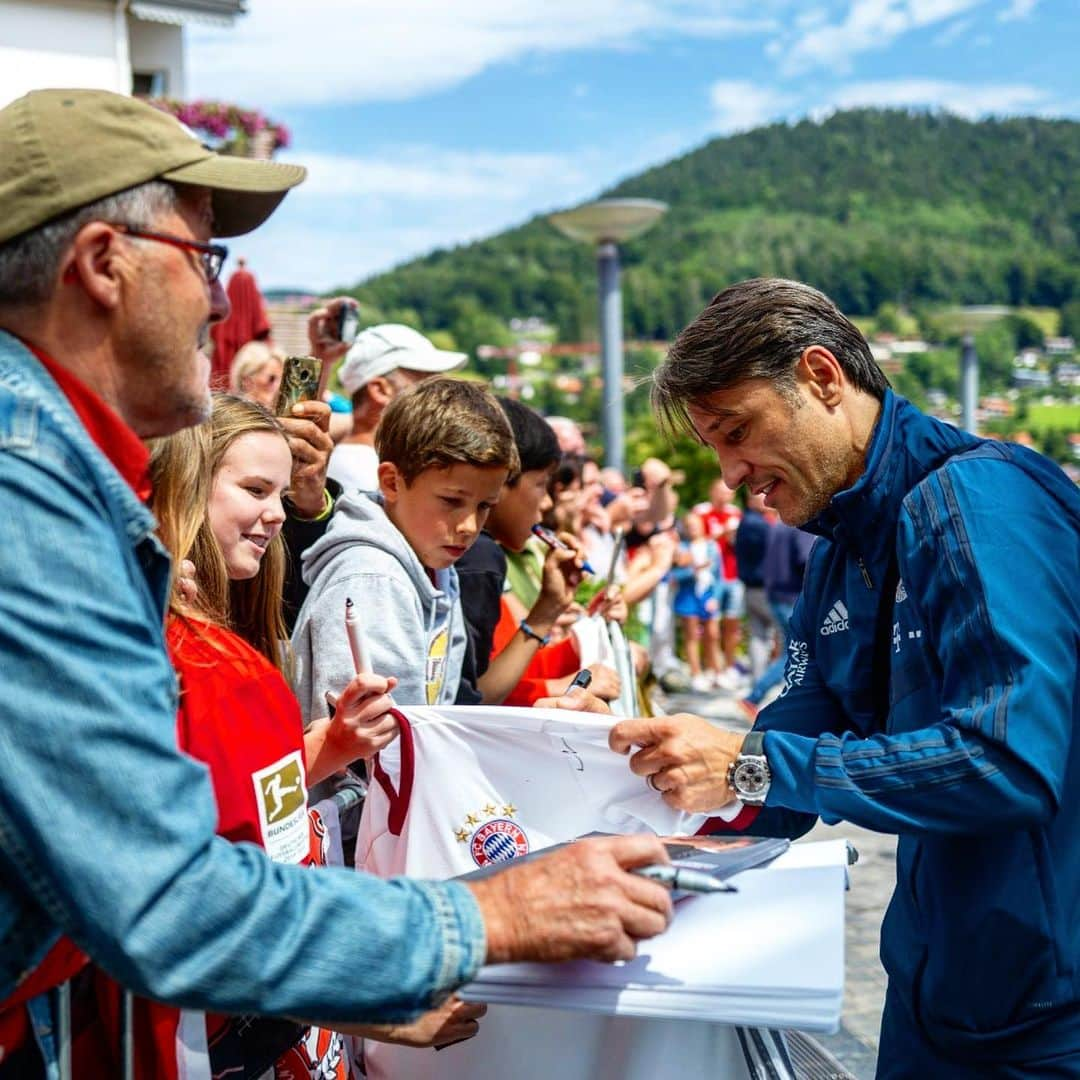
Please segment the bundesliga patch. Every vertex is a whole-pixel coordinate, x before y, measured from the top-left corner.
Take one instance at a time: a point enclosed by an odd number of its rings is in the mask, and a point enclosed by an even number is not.
[[[529,842],[523,828],[512,818],[517,809],[511,804],[502,804],[502,817],[495,816],[498,812],[496,805],[489,803],[480,812],[467,814],[464,827],[455,831],[455,837],[459,842],[468,844],[470,854],[475,864],[480,867],[508,861],[529,854]],[[491,820],[484,821],[484,816]]]
[[[252,775],[264,846],[270,858],[276,862],[295,863],[302,861],[310,852],[310,836],[307,812],[307,792],[301,752],[295,751]]]

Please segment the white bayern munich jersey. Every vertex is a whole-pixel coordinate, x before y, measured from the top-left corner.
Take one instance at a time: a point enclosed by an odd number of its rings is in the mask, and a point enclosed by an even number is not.
[[[384,877],[402,875],[446,879],[592,832],[690,834],[702,829],[707,816],[673,811],[606,743],[614,717],[566,711],[522,708],[444,706],[402,708],[402,736],[379,755],[360,826],[356,851],[357,867]],[[734,1028],[696,1021],[656,1020],[534,1008],[491,1006],[475,1038],[437,1052],[366,1042],[366,1073],[373,1080],[512,1077],[516,1080],[655,1080],[667,1076],[748,1077],[747,1068]],[[740,808],[738,804],[722,816],[730,820]]]

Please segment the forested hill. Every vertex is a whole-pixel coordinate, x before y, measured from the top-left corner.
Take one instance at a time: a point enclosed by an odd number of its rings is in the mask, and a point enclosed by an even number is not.
[[[872,314],[882,302],[1044,305],[1058,307],[1080,294],[1080,122],[1029,118],[972,122],[948,115],[886,110],[858,110],[835,114],[822,122],[778,124],[710,142],[696,151],[628,179],[603,195],[661,198],[671,210],[651,232],[624,247],[623,291],[628,336],[669,339],[726,283],[754,275],[782,275],[807,281],[825,290],[850,314]],[[595,265],[590,249],[559,236],[543,217],[468,246],[434,253],[364,282],[354,291],[384,316],[411,309],[426,330],[449,329],[464,347],[474,347],[481,326],[516,316],[539,315],[557,326],[562,340],[581,340],[595,334]]]

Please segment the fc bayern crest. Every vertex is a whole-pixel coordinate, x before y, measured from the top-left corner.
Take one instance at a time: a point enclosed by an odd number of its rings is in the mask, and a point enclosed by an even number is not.
[[[480,866],[507,861],[526,855],[529,850],[528,840],[522,828],[515,821],[505,818],[499,818],[488,822],[475,831],[471,839],[470,852],[475,863]]]

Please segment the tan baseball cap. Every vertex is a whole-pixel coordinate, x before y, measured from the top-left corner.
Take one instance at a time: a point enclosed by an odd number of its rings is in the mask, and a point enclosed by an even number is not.
[[[0,244],[82,206],[156,178],[212,189],[215,236],[228,237],[248,233],[268,218],[289,189],[300,183],[307,173],[303,167],[218,154],[206,147],[177,119],[142,101],[107,91],[81,89],[32,91],[0,111]]]

